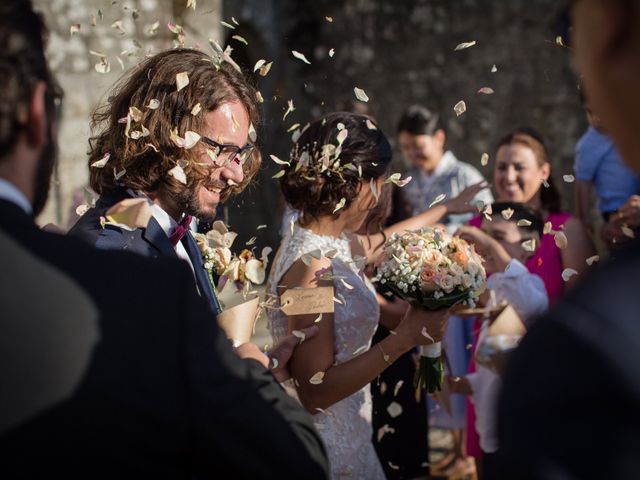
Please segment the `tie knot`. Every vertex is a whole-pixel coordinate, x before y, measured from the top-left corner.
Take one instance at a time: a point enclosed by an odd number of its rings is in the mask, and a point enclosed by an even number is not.
[[[173,246],[177,245],[177,244],[184,236],[189,229],[192,219],[192,215],[185,215],[178,224],[175,228],[173,232],[170,237],[170,240]]]

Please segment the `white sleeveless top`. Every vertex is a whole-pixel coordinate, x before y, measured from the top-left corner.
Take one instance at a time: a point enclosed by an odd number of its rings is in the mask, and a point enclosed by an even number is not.
[[[302,255],[320,249],[323,255],[332,250],[338,252],[332,260],[334,294],[342,303],[335,302],[334,322],[335,352],[334,364],[341,364],[368,350],[377,327],[380,313],[373,286],[364,274],[360,274],[353,260],[348,239],[318,235],[296,225],[293,234],[289,233],[283,240],[274,261],[266,291],[278,299],[277,287],[283,276]],[[369,384],[365,387],[314,416],[314,422],[327,447],[333,478],[384,479],[385,477],[372,444],[372,428],[371,423],[372,405]],[[275,343],[281,338],[288,334],[288,317],[278,309],[268,309],[269,327]]]

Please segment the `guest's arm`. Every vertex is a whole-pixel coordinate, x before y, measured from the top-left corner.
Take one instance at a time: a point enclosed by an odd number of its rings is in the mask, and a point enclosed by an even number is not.
[[[588,269],[586,259],[596,254],[595,249],[587,231],[581,221],[575,218],[570,218],[564,225],[564,232],[567,238],[567,247],[561,250],[562,268],[564,269],[571,268],[577,271],[578,275],[571,276],[566,287],[571,288],[577,282],[581,280],[581,275],[585,273]]]
[[[370,235],[368,241],[366,236],[359,236],[363,241],[366,256],[370,263],[374,263],[382,251],[379,247],[384,238],[388,237],[394,233],[401,233],[407,230],[414,230],[429,226],[433,226],[448,215],[453,214],[468,213],[476,211],[476,207],[469,202],[481,191],[489,187],[486,180],[465,189],[456,197],[452,199],[448,199],[428,209],[422,213],[407,219],[399,222],[384,229],[384,236],[382,233]]]
[[[593,227],[591,224],[589,216],[591,209],[592,182],[578,179],[576,182],[575,194],[576,200],[576,216],[585,226],[588,230],[590,234],[593,234]]]

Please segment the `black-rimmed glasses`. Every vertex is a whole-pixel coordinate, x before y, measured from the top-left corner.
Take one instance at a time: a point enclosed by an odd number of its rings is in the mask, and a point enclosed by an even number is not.
[[[242,167],[250,157],[255,147],[253,144],[249,143],[242,147],[231,144],[223,144],[202,135],[201,140],[212,147],[212,152],[215,157],[214,161],[218,167],[225,167],[232,161],[234,161]]]

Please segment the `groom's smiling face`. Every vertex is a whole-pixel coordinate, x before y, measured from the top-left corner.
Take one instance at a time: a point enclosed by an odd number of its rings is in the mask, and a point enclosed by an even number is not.
[[[221,167],[215,165],[207,152],[208,146],[202,141],[194,148],[198,149],[198,160],[201,165],[210,165],[209,176],[203,179],[190,176],[186,188],[176,199],[179,204],[184,205],[185,213],[192,215],[206,222],[215,219],[216,209],[221,200],[226,199],[231,186],[239,184],[244,180],[244,174],[239,159],[232,159],[225,165]],[[250,119],[246,109],[240,101],[233,101],[222,105],[205,115],[205,127],[199,133],[221,144],[228,144],[242,148],[248,143]]]

